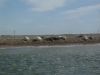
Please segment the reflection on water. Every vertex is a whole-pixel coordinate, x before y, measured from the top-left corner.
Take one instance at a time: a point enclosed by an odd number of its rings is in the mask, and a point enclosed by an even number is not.
[[[39,47],[33,47],[24,48],[26,47],[20,48],[16,48],[0,49],[0,75],[100,75],[100,47],[98,46],[76,46],[72,47],[43,47],[45,48]]]

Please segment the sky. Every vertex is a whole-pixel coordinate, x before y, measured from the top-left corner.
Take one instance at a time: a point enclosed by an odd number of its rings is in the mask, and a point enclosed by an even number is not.
[[[0,0],[0,34],[3,35],[8,34],[12,34],[15,32],[16,35],[27,35],[50,34],[66,34],[73,33],[71,34],[82,33],[95,33],[100,32],[100,0]]]

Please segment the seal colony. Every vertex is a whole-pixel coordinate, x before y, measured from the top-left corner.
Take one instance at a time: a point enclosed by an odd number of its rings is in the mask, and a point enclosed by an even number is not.
[[[93,44],[100,43],[100,34],[65,34],[63,35],[22,35],[24,36],[20,35],[15,35],[17,36],[13,35],[15,36],[11,35],[1,35],[0,38],[0,46],[46,46],[59,45],[63,45],[78,44]]]

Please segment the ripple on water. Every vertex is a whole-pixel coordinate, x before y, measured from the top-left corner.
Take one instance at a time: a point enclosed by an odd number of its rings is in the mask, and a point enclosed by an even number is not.
[[[77,47],[59,47],[51,48],[53,47],[43,48],[18,48],[15,50],[11,49],[11,51],[9,48],[9,52],[6,50],[0,51],[0,75],[100,75],[100,47],[96,46],[77,46],[79,47],[75,46]],[[16,53],[13,53],[14,52]]]

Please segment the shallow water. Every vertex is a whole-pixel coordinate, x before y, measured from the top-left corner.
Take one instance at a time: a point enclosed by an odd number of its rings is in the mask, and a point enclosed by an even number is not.
[[[90,45],[84,46],[80,45],[82,46],[72,46],[54,47],[31,47],[13,48],[9,48],[3,49],[5,48],[0,49],[0,75],[100,75],[100,45]]]

